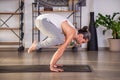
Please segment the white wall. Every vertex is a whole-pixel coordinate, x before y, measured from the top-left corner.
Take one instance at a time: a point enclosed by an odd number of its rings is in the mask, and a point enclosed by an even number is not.
[[[25,41],[24,40],[25,46],[25,48],[27,48],[31,45],[32,41],[32,2],[35,0],[24,0],[25,2],[25,26],[24,24],[25,28],[25,35],[24,39]]]
[[[19,2],[16,0],[0,0],[0,12],[15,12],[18,8],[19,4],[18,6]],[[9,30],[0,30],[0,42],[18,42],[19,40],[19,38],[18,37],[13,34],[15,33],[13,33]],[[9,19],[6,23],[9,27],[14,28],[15,27],[19,27],[19,15],[14,15],[13,17]],[[12,15],[0,15],[0,20],[3,19],[1,20],[5,21]],[[4,24],[2,23],[4,22],[0,21],[0,25]],[[1,27],[7,27],[5,24]],[[20,33],[18,31],[14,31],[18,34]],[[12,46],[15,47],[17,46]],[[0,46],[1,48],[1,44]]]
[[[115,12],[120,12],[120,0],[94,0],[94,9],[95,15],[96,17],[98,13],[107,14],[111,14]],[[112,36],[111,35],[111,31],[109,31],[104,35],[103,36],[102,31],[103,27],[101,27],[97,29],[98,37],[98,43],[99,47],[108,47],[109,45],[107,39],[107,38],[111,38]]]
[[[99,13],[108,14],[112,14],[114,12],[119,11],[120,13],[120,7],[119,9],[120,1],[120,0],[86,0],[87,2],[86,6],[82,8],[82,26],[86,26],[87,25],[88,27],[89,23],[89,14],[92,10],[93,11],[95,12],[95,16]],[[25,32],[24,43],[25,47],[28,48],[32,43],[32,2],[35,0],[24,0],[25,2],[25,21],[24,28],[25,26],[24,31]],[[14,8],[18,7],[18,5],[15,1],[17,0],[0,0],[0,12],[5,11],[14,11]],[[101,28],[99,28],[97,29],[98,37],[98,43],[99,47],[108,47],[107,37],[111,37],[111,34],[110,36],[109,32],[104,36],[103,37],[101,30],[102,32]],[[10,38],[8,39],[9,38],[4,38],[1,36],[8,35],[8,33],[1,33],[0,31],[0,41],[3,40],[3,41],[6,40],[4,41],[8,40],[8,42]],[[68,16],[66,15],[70,13],[68,13],[58,13],[61,14],[64,16]],[[85,48],[86,46],[86,44],[81,47]],[[10,23],[16,25],[16,23],[14,22]],[[10,2],[6,4],[6,3],[3,2],[7,2],[5,1]],[[8,9],[7,6],[10,6]],[[69,19],[72,21],[72,18]],[[0,18],[2,17],[0,14]],[[15,39],[16,41],[16,38],[12,38]]]

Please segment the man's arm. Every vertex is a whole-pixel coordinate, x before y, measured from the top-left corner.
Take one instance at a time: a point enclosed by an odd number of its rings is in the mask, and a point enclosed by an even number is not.
[[[51,61],[50,64],[51,65],[55,65],[56,63],[59,59],[59,57],[60,59],[65,50],[67,46],[71,41],[72,40],[72,36],[73,35],[69,36],[65,42],[65,43],[62,44],[57,50],[53,56]]]
[[[51,66],[53,67],[61,57],[63,54],[67,46],[72,40],[76,32],[75,29],[74,29],[71,27],[70,26],[66,21],[64,22],[63,22],[62,26],[62,30],[63,30],[65,37],[66,35],[66,40],[65,41],[58,49],[53,56],[51,60],[50,65]]]

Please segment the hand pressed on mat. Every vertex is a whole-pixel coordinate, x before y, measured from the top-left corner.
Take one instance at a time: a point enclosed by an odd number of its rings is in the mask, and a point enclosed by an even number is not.
[[[61,72],[65,71],[61,68],[57,68],[61,66],[53,65],[55,66],[50,65],[50,70],[54,72]]]

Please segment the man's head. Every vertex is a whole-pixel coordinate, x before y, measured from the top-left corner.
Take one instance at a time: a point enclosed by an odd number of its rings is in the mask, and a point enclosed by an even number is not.
[[[79,44],[85,43],[89,41],[91,37],[89,30],[88,32],[88,28],[89,27],[85,26],[83,28],[78,30],[78,33],[76,37],[76,42]]]

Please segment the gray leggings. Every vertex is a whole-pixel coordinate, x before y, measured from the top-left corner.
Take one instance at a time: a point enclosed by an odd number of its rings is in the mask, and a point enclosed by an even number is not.
[[[40,48],[53,46],[62,44],[64,41],[65,37],[63,33],[62,33],[60,29],[58,29],[55,25],[45,18],[45,19],[40,20],[36,20],[37,23],[36,24],[37,28],[41,31],[41,33],[47,36],[47,38],[46,39],[42,41],[37,44],[36,49],[39,49]]]

